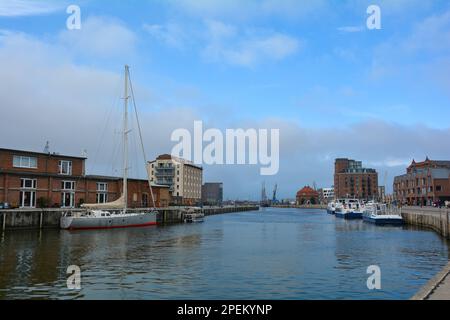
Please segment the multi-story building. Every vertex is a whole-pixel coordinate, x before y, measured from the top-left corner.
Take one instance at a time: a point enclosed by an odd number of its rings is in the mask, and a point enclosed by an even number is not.
[[[335,196],[334,192],[334,188],[333,187],[331,188],[323,188],[318,190],[319,194],[319,202],[322,204],[327,204],[333,200],[334,200]]]
[[[203,204],[212,205],[218,205],[222,204],[223,200],[223,183],[205,183],[202,187],[202,202]]]
[[[177,204],[189,205],[193,205],[197,204],[201,201],[202,193],[203,168],[195,165],[192,162],[166,154],[158,156],[156,160],[150,162],[148,168],[151,181],[159,185],[169,186],[173,201]]]
[[[370,199],[376,199],[378,192],[378,174],[375,169],[363,168],[362,162],[349,159],[336,159],[335,164],[334,184],[335,192],[335,197],[339,198],[352,197],[369,200]]]
[[[52,153],[44,153],[5,149],[0,149],[0,202],[7,202],[13,207],[25,208],[52,207],[75,208],[84,203],[103,203],[115,201],[120,197],[122,190],[122,178],[97,176],[90,176],[85,174],[85,166],[86,158],[69,156]],[[151,195],[147,180],[128,179],[128,204],[130,208],[151,206]],[[167,206],[170,201],[170,195],[167,187],[154,185],[152,189],[155,197],[156,206]]]
[[[378,201],[384,203],[388,202],[386,200],[386,190],[385,186],[379,186],[378,189]]]
[[[450,201],[450,161],[433,161],[428,158],[423,162],[416,162],[413,160],[411,164],[407,169],[407,174],[395,177],[393,186],[395,199],[403,204],[414,205],[430,205],[434,202],[441,201]]]

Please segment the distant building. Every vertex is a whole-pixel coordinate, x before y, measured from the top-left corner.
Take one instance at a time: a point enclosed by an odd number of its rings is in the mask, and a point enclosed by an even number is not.
[[[319,204],[319,193],[315,190],[308,186],[307,186],[297,192],[296,197],[296,204],[299,205]]]
[[[202,187],[202,203],[208,205],[218,205],[222,204],[223,200],[223,183],[205,183]]]
[[[86,158],[63,155],[52,153],[43,153],[28,151],[5,149],[0,149],[0,202],[7,202],[14,208],[45,208],[49,207],[60,208],[75,208],[84,203],[102,203],[113,202],[121,196],[123,179],[118,177],[85,175],[85,166]],[[147,179],[128,179],[128,207],[133,208],[140,208],[152,206],[151,201],[151,194]],[[161,207],[168,206],[170,199],[169,188],[165,186],[152,185],[156,205]]]
[[[332,201],[335,197],[334,192],[334,188],[323,188],[318,190],[319,194],[319,202],[322,204],[327,204]]]
[[[367,200],[377,198],[378,192],[378,174],[375,169],[365,168],[362,167],[362,162],[349,159],[336,159],[335,164],[334,185],[336,198],[341,198],[352,197],[360,199],[365,199]]]
[[[434,202],[439,201],[450,201],[450,161],[435,161],[431,160],[427,157],[424,162],[416,162],[413,160],[411,164],[407,169],[407,174],[395,177],[393,186],[394,190],[394,196],[396,200],[403,204],[416,205],[430,205]]]
[[[386,201],[386,190],[385,186],[379,186],[378,189],[378,200],[383,203],[387,202]]]
[[[166,155],[161,155],[155,160],[150,162],[148,168],[151,181],[155,183],[155,184],[168,186],[172,195],[172,198],[176,204],[185,205],[196,205],[201,201],[202,193],[203,168],[192,163],[192,162],[165,154]]]

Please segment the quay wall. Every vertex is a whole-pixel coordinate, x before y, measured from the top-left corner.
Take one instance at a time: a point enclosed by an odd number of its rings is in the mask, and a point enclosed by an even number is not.
[[[76,212],[83,211],[74,209],[19,209],[17,210],[0,210],[0,231],[10,230],[31,229],[40,229],[59,228],[60,219],[63,214],[68,211]],[[173,207],[174,208],[157,208],[158,213],[157,220],[159,224],[165,224],[180,223],[184,221],[184,214],[182,209]],[[206,216],[212,215],[238,212],[259,210],[259,207],[255,206],[232,206],[228,207],[210,207],[201,209]]]
[[[401,214],[406,224],[428,228],[433,230],[438,233],[446,239],[450,239],[450,209],[446,208],[440,208],[422,207],[402,207],[401,210]]]
[[[402,207],[401,212],[402,216],[406,223],[412,225],[432,229],[446,239],[450,239],[450,219],[450,209],[448,208],[414,207]],[[450,284],[450,262],[445,268],[435,276],[414,295],[410,300],[425,300],[444,299],[446,300],[450,299],[450,292],[448,288]]]

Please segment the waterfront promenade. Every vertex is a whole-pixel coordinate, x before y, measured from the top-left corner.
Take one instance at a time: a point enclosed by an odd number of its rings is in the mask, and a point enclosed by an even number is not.
[[[446,239],[450,239],[450,225],[449,221],[450,213],[450,209],[446,208],[418,207],[404,207],[402,210],[402,216],[408,224],[432,229],[437,232]],[[449,264],[423,287],[417,294],[412,297],[412,300],[450,300],[450,261]]]

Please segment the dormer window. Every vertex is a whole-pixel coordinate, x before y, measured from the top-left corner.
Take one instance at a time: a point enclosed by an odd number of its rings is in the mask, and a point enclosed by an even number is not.
[[[60,162],[59,160],[59,174],[64,175],[72,175],[72,161],[61,160]]]

